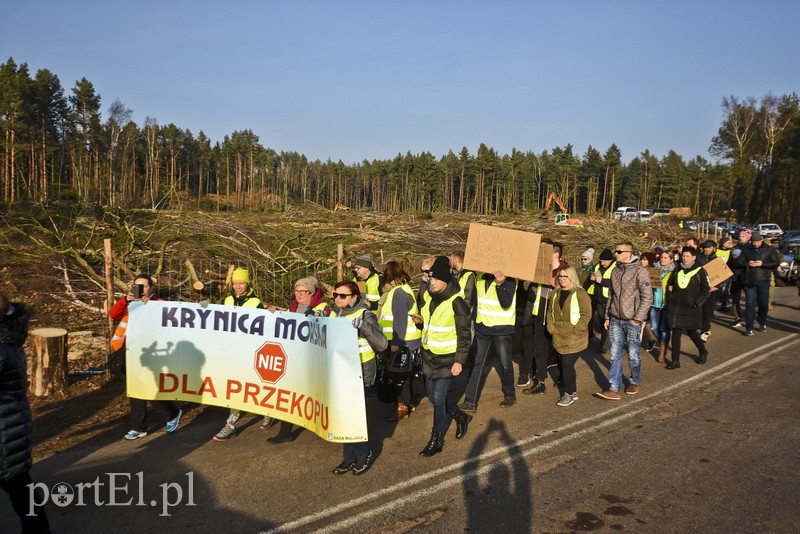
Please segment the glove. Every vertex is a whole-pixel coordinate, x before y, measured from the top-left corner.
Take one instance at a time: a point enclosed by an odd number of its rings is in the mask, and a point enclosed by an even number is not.
[[[356,317],[352,320],[353,327],[358,330],[364,323],[364,319],[360,316]]]

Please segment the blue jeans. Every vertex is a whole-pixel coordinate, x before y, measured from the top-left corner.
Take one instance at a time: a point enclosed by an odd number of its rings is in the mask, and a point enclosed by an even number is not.
[[[514,399],[516,398],[514,383],[514,374],[511,354],[513,335],[489,336],[476,332],[475,337],[476,349],[474,365],[465,392],[465,402],[477,405],[480,393],[479,389],[484,368],[490,349],[494,348],[499,360],[501,368],[500,378],[504,397]]]
[[[756,317],[762,326],[766,326],[768,311],[768,301],[771,281],[767,281],[757,282],[747,285],[745,289],[746,295],[746,302],[745,321],[747,330],[753,330]]]
[[[651,307],[649,315],[650,325],[653,332],[657,340],[661,343],[669,343],[671,331],[667,323],[667,315],[666,308],[661,308]]]
[[[426,377],[425,383],[426,387],[427,395],[433,405],[434,413],[432,432],[444,432],[447,419],[447,414],[455,414],[458,410],[455,404],[447,398],[452,384],[453,378],[438,378],[434,379]]]
[[[640,351],[640,342],[642,325],[633,325],[630,320],[623,320],[610,317],[609,334],[611,341],[611,366],[609,371],[608,380],[610,384],[610,390],[616,392],[620,391],[622,384],[623,350],[627,344],[629,359],[629,366],[631,374],[630,384],[640,384],[640,368],[641,364]]]

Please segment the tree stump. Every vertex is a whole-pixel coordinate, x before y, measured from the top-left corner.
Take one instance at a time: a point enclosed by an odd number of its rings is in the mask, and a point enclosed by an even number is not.
[[[68,349],[68,334],[66,330],[61,328],[39,328],[29,332],[33,347],[31,362],[29,392],[35,396],[47,396],[53,393],[62,391],[67,387],[68,381],[67,377],[68,367],[67,353]]]

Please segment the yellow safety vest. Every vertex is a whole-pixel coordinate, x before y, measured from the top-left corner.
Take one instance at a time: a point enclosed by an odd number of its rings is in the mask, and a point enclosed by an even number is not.
[[[681,289],[685,289],[688,285],[691,278],[699,272],[703,267],[699,267],[689,272],[684,272],[683,270],[679,271],[677,275],[677,281],[678,285]]]
[[[417,303],[409,284],[402,285],[393,287],[389,292],[380,310],[381,315],[377,319],[387,340],[391,341],[393,338],[393,332],[394,318],[392,314],[392,303],[394,294],[397,290],[401,290],[407,293],[410,298],[412,303],[412,307],[406,317],[406,326],[405,341],[420,339],[422,335],[420,331],[413,322],[411,316],[418,313]]]
[[[613,261],[603,274],[603,279],[610,279],[612,271],[617,265],[616,261]],[[609,298],[609,293],[610,287],[602,287],[602,294],[604,298]],[[595,292],[595,286],[596,282],[593,282],[587,291],[588,295],[593,295]],[[598,273],[601,267],[599,263],[595,268],[594,271]]]
[[[375,352],[369,344],[369,342],[363,336],[359,335],[358,338],[358,350],[361,364],[365,363],[375,358]],[[348,318],[361,317],[366,310],[365,308],[359,308],[354,314],[345,317]],[[331,311],[330,317],[337,317],[337,316],[335,311]]]
[[[570,323],[574,326],[580,321],[580,305],[576,294],[577,290],[567,297],[570,302]],[[561,289],[559,288],[557,293],[553,294],[553,305],[551,306],[552,320],[554,324],[556,322],[555,313]]]
[[[534,316],[538,315],[541,299],[541,289],[542,291],[543,284],[537,284],[537,288],[536,292],[537,294],[532,309],[532,315]]]
[[[721,258],[727,263],[730,257],[731,251],[733,249],[717,249],[716,251],[716,255]]]
[[[365,287],[364,299],[374,303],[380,300],[380,276],[374,272],[364,281]],[[354,283],[359,281],[357,277],[353,277]]]
[[[458,282],[461,289],[460,295],[466,299],[465,291],[466,289],[469,276],[475,274],[471,271],[464,271],[459,277]]]
[[[476,323],[480,323],[487,327],[502,326],[514,326],[516,314],[516,291],[514,294],[510,307],[506,309],[501,306],[498,298],[496,281],[493,280],[487,289],[484,281],[485,275],[481,274],[476,280],[477,298],[478,296]]]
[[[257,308],[260,303],[260,299],[254,295],[248,298],[241,306],[247,308]],[[234,299],[234,295],[228,295],[224,301],[224,305],[229,306],[235,306]]]
[[[453,302],[461,294],[456,294],[438,304],[432,316],[430,310],[432,298],[427,292],[423,297],[424,303],[420,313],[423,318],[422,346],[434,355],[442,355],[455,353],[457,349],[457,335]]]

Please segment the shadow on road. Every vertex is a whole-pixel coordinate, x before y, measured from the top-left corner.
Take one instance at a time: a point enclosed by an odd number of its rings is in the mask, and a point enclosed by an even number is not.
[[[462,483],[467,519],[465,532],[530,532],[532,528],[532,499],[528,466],[515,441],[508,431],[504,422],[492,418],[485,429],[474,443],[469,452],[468,460],[462,468]],[[480,455],[485,453],[493,435],[497,436],[502,446],[507,449],[507,457],[498,459],[485,467],[489,469],[483,477],[475,471],[480,469]]]

